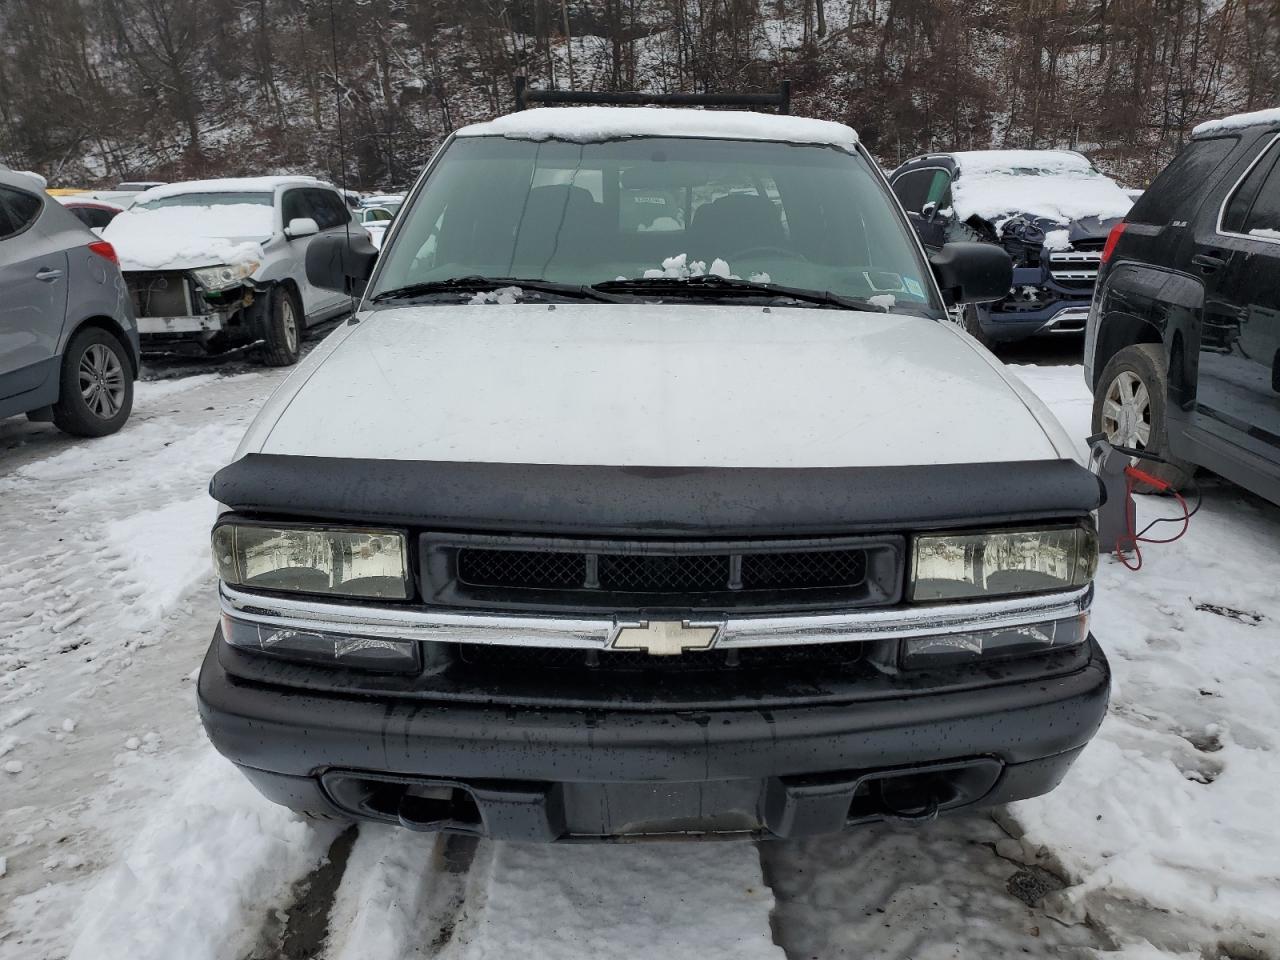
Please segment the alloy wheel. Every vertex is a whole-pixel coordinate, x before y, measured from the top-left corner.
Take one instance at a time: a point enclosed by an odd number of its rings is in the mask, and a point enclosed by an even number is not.
[[[126,384],[122,363],[116,353],[103,344],[94,343],[87,348],[81,358],[78,368],[78,382],[86,407],[99,419],[110,420],[118,413],[124,403]]]
[[[1121,370],[1109,386],[1102,406],[1102,428],[1109,442],[1134,449],[1146,450],[1150,442],[1152,409],[1148,389],[1141,379],[1133,371]]]

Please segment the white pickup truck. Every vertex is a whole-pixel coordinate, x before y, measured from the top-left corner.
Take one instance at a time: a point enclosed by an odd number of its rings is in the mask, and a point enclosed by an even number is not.
[[[210,490],[225,509],[212,532],[222,615],[199,678],[200,711],[211,739],[268,798],[312,814],[533,841],[718,835],[796,837],[881,819],[924,821],[947,811],[1034,796],[1053,788],[1099,726],[1108,698],[1109,666],[1087,627],[1097,549],[1092,517],[1100,489],[1051,414],[977,342],[946,319],[948,305],[1004,297],[1011,277],[1008,256],[994,245],[955,243],[927,257],[877,166],[847,125],[783,116],[676,109],[579,107],[529,110],[455,132],[414,186],[379,259],[366,241],[315,240],[307,258],[313,287],[364,290],[358,312],[308,357],[267,404]]]

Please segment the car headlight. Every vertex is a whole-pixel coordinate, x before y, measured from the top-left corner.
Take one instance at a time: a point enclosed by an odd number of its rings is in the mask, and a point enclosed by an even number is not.
[[[261,262],[254,260],[246,260],[235,263],[196,269],[192,271],[198,283],[208,292],[217,292],[239,285],[259,268]]]
[[[901,664],[904,669],[940,668],[977,661],[988,662],[994,660],[1035,655],[1076,647],[1087,641],[1089,616],[1087,612],[1071,617],[998,629],[906,639],[901,647]]]
[[[919,602],[977,599],[1065,590],[1083,586],[1091,581],[1097,565],[1098,549],[1096,533],[1088,524],[1063,527],[917,535],[913,539],[910,599]]]
[[[393,530],[324,527],[287,527],[229,522],[215,526],[212,537],[215,567],[221,579],[231,585],[252,589],[367,598],[406,599],[410,596],[405,533]]]

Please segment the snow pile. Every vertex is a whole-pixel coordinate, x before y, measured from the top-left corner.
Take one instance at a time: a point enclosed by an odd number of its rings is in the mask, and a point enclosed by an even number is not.
[[[111,522],[105,527],[105,539],[114,546],[129,575],[139,587],[133,605],[133,613],[157,620],[173,610],[189,589],[211,573],[210,552],[207,548],[209,533],[217,514],[217,504],[205,493],[195,497],[171,503],[160,508]]]
[[[1280,123],[1280,107],[1232,115],[1198,124],[1193,130],[1193,136],[1197,136],[1234,130],[1256,125]]]
[[[262,258],[261,244],[272,236],[274,211],[270,205],[246,203],[205,206],[169,206],[145,210],[136,206],[116,216],[103,232],[102,237],[113,245],[125,270],[144,270],[171,267],[235,264]]]
[[[1066,250],[1070,248],[1069,231],[1064,229],[1046,231],[1042,244],[1042,248],[1047,251],[1058,250]]]
[[[1249,231],[1250,236],[1253,236],[1268,239],[1280,240],[1280,229],[1260,228],[1256,228]]]
[[[220,960],[247,955],[258,935],[257,925],[288,891],[291,884],[312,869],[326,851],[333,830],[317,831],[283,808],[264,800],[230,763],[208,749],[171,796],[157,806],[117,864],[100,877],[86,899],[77,918],[77,936],[68,960]]]
[[[478,305],[491,304],[512,305],[520,301],[523,296],[523,289],[517,286],[509,286],[495,289],[491,291],[481,291],[476,293],[467,300],[468,305]]]
[[[1020,213],[1043,217],[1063,223],[1090,216],[1105,218],[1125,216],[1133,202],[1115,182],[1095,170],[1084,156],[1066,151],[993,150],[954,153],[960,171],[952,185],[953,208],[962,221],[975,216],[991,221]]]
[[[536,141],[552,139],[583,143],[638,137],[694,137],[829,145],[852,151],[858,142],[856,131],[844,124],[807,118],[740,111],[716,111],[692,109],[641,107],[533,108],[462,128],[455,132],[458,137],[495,136]]]
[[[1274,649],[1280,633],[1280,556],[1280,512],[1204,475],[1204,504],[1182,541],[1144,548],[1144,569],[1134,574],[1105,556],[1099,572],[1092,628],[1109,656],[1114,675],[1110,715],[1059,788],[1047,796],[1013,805],[1013,815],[1025,833],[1024,846],[1046,845],[1075,883],[1062,894],[1061,911],[1073,919],[1115,900],[1149,904],[1167,913],[1145,935],[1164,949],[1181,950],[1206,929],[1231,943],[1280,942],[1280,834],[1267,814],[1280,790],[1280,668]],[[1088,434],[1090,401],[1078,366],[1050,368],[1019,367],[1016,372],[1045,399],[1077,440]],[[1158,497],[1137,497],[1138,525],[1178,512]]]
[[[709,271],[704,260],[689,260],[687,253],[682,253],[663,260],[661,268],[644,270],[643,277],[647,279],[669,278],[674,279],[686,279],[704,276],[709,274],[726,278],[733,277],[726,261],[720,258],[715,258]]]

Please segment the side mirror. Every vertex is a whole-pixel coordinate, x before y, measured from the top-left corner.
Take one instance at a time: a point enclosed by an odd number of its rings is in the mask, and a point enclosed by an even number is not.
[[[938,250],[929,254],[929,262],[948,305],[996,301],[1008,296],[1012,283],[1013,267],[1011,258],[1003,249],[993,244],[967,241],[958,241],[945,244]]]
[[[922,207],[920,213],[921,217],[927,222],[933,222],[937,215],[938,205],[935,201],[928,201]]]
[[[311,218],[293,218],[288,224],[284,232],[286,238],[292,240],[317,235],[320,231],[317,222]]]
[[[354,296],[361,295],[371,275],[379,252],[371,243],[366,232],[357,228],[351,232],[349,244],[347,236],[323,236],[311,243],[306,250],[306,274],[309,283],[313,286]]]

